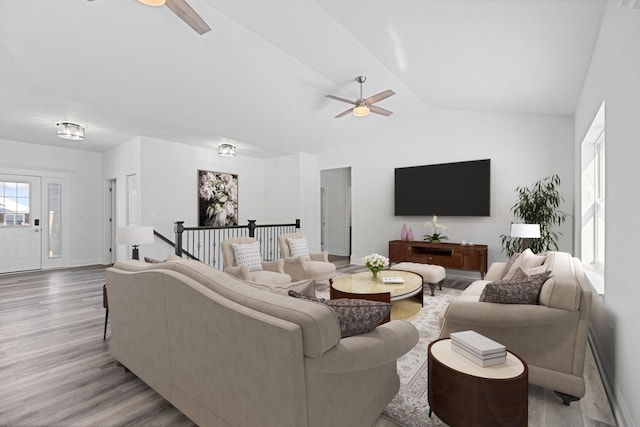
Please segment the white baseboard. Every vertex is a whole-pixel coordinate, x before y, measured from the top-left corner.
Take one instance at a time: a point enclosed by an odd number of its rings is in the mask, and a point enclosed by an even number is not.
[[[589,329],[589,341],[594,358],[602,379],[603,385],[612,409],[613,414],[619,427],[637,427],[632,418],[629,409],[623,396],[615,381],[614,371],[604,358],[600,354],[598,349],[603,347],[599,345],[597,334],[593,333]]]

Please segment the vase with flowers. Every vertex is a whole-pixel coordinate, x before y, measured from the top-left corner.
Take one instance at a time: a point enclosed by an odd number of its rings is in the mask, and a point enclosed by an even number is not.
[[[434,214],[431,221],[425,222],[423,226],[426,229],[432,226],[433,232],[430,234],[425,234],[423,239],[432,243],[440,243],[441,240],[446,240],[449,238],[441,233],[448,228],[445,225],[438,222],[438,218],[436,214]]]
[[[362,261],[367,268],[371,271],[374,280],[376,280],[378,276],[378,272],[382,270],[389,265],[389,259],[381,255],[375,253],[366,256],[362,258]]]

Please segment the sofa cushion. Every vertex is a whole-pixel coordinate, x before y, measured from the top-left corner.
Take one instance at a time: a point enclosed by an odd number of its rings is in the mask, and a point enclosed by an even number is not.
[[[290,251],[291,257],[303,256],[305,260],[311,260],[310,255],[306,238],[302,237],[300,238],[289,238],[287,239]]]
[[[278,284],[262,283],[245,281],[245,283],[258,289],[283,295],[289,295],[289,291],[294,291],[303,295],[315,298],[315,280],[311,279],[292,282],[285,284]]]
[[[552,276],[546,281],[541,290],[539,300],[541,305],[561,309],[572,311],[577,311],[579,308],[582,289],[575,278],[576,274],[575,270],[574,261],[571,254],[563,252],[553,252],[549,254],[548,269],[552,272]]]
[[[502,279],[504,280],[508,280],[512,279],[519,268],[528,269],[540,266],[544,263],[547,258],[547,255],[537,255],[535,254],[528,248],[520,254],[512,264],[509,269],[505,274]]]
[[[146,264],[160,269],[169,264],[173,264],[175,271],[193,279],[226,298],[255,310],[299,325],[302,330],[305,356],[318,357],[336,345],[340,339],[340,328],[335,313],[327,306],[304,301],[297,301],[287,296],[259,290],[232,276],[199,261],[185,260],[181,262],[157,264]]]
[[[263,269],[262,260],[259,243],[256,240],[256,242],[244,244],[236,243],[232,244],[236,261],[236,265],[246,265],[249,269],[249,271],[260,271]]]
[[[367,333],[373,330],[389,315],[391,308],[391,304],[386,302],[347,298],[335,299],[314,298],[303,295],[291,290],[288,295],[298,298],[319,302],[327,305],[333,309],[337,317],[340,324],[341,334],[341,338]]]
[[[545,272],[543,273],[530,276],[523,275],[516,279],[496,281],[486,284],[480,296],[479,301],[484,302],[507,304],[538,304],[538,300],[542,286],[551,273]]]

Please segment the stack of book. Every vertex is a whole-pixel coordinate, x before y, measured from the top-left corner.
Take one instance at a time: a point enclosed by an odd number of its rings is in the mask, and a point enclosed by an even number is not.
[[[506,362],[506,347],[501,344],[471,330],[450,334],[452,350],[456,351],[479,365],[483,367],[491,366],[501,364]]]

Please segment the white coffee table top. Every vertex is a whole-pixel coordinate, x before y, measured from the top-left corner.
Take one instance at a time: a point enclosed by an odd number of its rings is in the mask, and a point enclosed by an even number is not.
[[[378,280],[374,280],[371,272],[363,272],[342,276],[334,280],[332,285],[336,290],[349,293],[358,294],[384,293],[389,292],[392,301],[408,298],[422,291],[422,277],[415,273],[406,271],[394,270],[383,270],[378,273]],[[402,277],[405,283],[399,284],[384,284],[379,281],[379,277]]]
[[[480,366],[471,360],[451,349],[451,339],[444,339],[434,343],[431,347],[431,352],[432,356],[445,365],[457,371],[470,375],[483,378],[498,379],[508,379],[516,377],[520,375],[524,372],[524,364],[513,354],[507,351],[506,363],[485,367]]]

